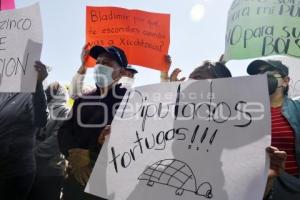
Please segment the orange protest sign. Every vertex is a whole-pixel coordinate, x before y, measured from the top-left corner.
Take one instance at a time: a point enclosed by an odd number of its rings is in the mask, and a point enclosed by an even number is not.
[[[92,7],[88,6],[86,12],[86,41],[92,46],[96,45],[105,46],[109,46],[114,45],[124,50],[127,56],[129,64],[138,65],[159,70],[166,70],[168,66],[165,60],[165,56],[168,52],[170,40],[170,15],[168,14],[154,13],[137,10],[131,10],[115,7]],[[87,65],[91,66],[96,62],[89,57]]]

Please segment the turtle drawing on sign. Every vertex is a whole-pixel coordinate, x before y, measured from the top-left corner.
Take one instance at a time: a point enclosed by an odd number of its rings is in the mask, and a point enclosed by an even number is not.
[[[143,172],[138,178],[138,180],[147,181],[148,186],[152,187],[155,183],[165,185],[171,187],[176,188],[175,194],[179,196],[183,195],[184,191],[188,191],[194,193],[199,196],[206,197],[204,198],[210,199],[213,197],[212,192],[212,185],[208,182],[203,182],[198,186],[195,176],[191,168],[185,163],[179,160],[173,159],[164,159],[166,160],[161,160],[146,168]]]

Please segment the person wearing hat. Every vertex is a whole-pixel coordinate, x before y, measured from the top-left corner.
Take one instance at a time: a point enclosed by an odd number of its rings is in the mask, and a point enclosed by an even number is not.
[[[271,107],[272,125],[272,134],[271,147],[267,148],[271,159],[268,182],[265,195],[265,199],[279,200],[288,199],[300,199],[300,181],[299,177],[300,161],[300,102],[292,100],[288,97],[289,83],[290,80],[288,67],[284,65],[281,61],[275,60],[258,60],[251,62],[247,69],[248,74],[252,75],[263,74],[267,74]]]
[[[68,176],[65,181],[63,188],[63,200],[96,200],[103,199],[83,192],[100,151],[102,145],[98,145],[98,139],[105,127],[111,123],[116,110],[116,106],[120,103],[127,89],[119,87],[118,80],[124,75],[128,65],[127,58],[123,50],[115,46],[104,47],[100,46],[94,46],[89,50],[89,55],[96,60],[96,65],[94,69],[94,74],[96,89],[89,93],[75,99],[70,118],[63,124],[58,133],[59,146],[61,151],[69,162],[67,173]],[[82,65],[85,66],[85,59],[82,60]]]
[[[72,99],[76,98],[78,96],[82,96],[88,89],[89,91],[91,87],[84,85],[84,80],[87,70],[86,66],[82,65],[81,65],[74,76],[73,77],[70,85],[69,94]],[[138,71],[134,68],[132,66],[128,65],[125,69],[123,75],[119,81],[119,84],[124,85],[120,87],[130,88],[134,83],[134,78]],[[81,54],[81,58],[83,64],[89,55],[88,44],[86,44],[83,48]]]

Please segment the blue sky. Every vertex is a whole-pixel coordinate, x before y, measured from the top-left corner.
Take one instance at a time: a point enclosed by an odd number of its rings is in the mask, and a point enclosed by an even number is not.
[[[117,6],[132,9],[139,9],[149,11],[167,13],[171,13],[171,39],[169,53],[172,57],[173,62],[172,69],[179,67],[183,70],[183,75],[187,76],[193,69],[205,60],[215,60],[221,55],[224,50],[224,41],[227,17],[227,13],[232,0],[189,0],[187,1],[179,0],[84,0],[15,0],[17,8],[28,6],[39,1],[41,9],[43,24],[44,39],[42,55],[41,61],[53,68],[47,82],[58,81],[65,83],[69,82],[80,65],[80,53],[85,41],[85,8],[87,5],[100,6]],[[154,70],[138,67],[139,73],[136,79],[136,85],[141,85],[159,82],[159,72]],[[245,75],[245,67],[242,63],[231,62],[228,64],[234,76]],[[201,20],[196,21],[191,19],[191,12],[194,6],[200,7],[203,13],[195,12]],[[93,81],[90,76],[87,81],[91,83]],[[91,75],[92,70],[89,70]]]

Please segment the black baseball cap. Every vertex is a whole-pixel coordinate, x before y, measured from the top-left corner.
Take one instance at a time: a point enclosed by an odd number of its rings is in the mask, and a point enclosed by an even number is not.
[[[95,46],[90,49],[89,55],[95,59],[97,59],[99,55],[105,52],[112,56],[118,63],[121,67],[126,68],[127,68],[128,62],[125,52],[121,49],[115,46],[110,46],[106,47],[100,46]]]
[[[272,69],[270,70],[277,70],[280,74],[284,76],[288,76],[289,72],[289,71],[288,67],[284,65],[281,61],[277,60],[256,60],[249,64],[249,65],[247,69],[247,73],[250,75],[255,75],[261,73],[261,71],[260,67],[263,66],[268,66],[268,67],[266,70]]]

